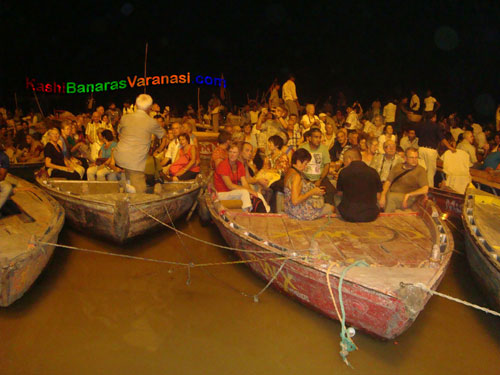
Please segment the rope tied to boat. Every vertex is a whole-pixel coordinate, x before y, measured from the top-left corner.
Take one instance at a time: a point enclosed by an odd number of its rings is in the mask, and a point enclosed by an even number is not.
[[[352,327],[346,328],[345,319],[345,312],[342,294],[342,286],[346,273],[352,268],[357,266],[360,267],[368,267],[369,265],[363,260],[359,260],[344,268],[339,279],[338,290],[339,302],[341,310],[341,313],[340,313],[335,300],[331,286],[330,277],[331,270],[335,263],[330,263],[326,275],[327,279],[327,283],[331,297],[341,325],[341,331],[340,335],[341,339],[340,344],[341,349],[339,353],[345,364],[352,368],[353,367],[347,359],[350,352],[358,349],[352,338],[355,334],[355,329]]]
[[[410,286],[419,288],[426,292],[449,300],[475,309],[495,316],[500,317],[500,312],[495,311],[463,300],[438,292],[434,290],[430,289],[422,283],[414,283],[416,284],[400,282],[400,286],[403,288]]]

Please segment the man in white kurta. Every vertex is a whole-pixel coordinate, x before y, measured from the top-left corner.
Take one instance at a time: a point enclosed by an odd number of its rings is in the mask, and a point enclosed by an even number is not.
[[[146,162],[149,152],[151,140],[151,136],[154,134],[160,139],[166,135],[165,131],[155,119],[150,117],[148,113],[153,103],[152,97],[146,94],[140,94],[136,100],[136,105],[137,109],[135,113],[123,115],[118,128],[120,139],[113,155],[117,165],[125,170],[126,178],[135,189],[137,193],[144,193],[146,190],[145,171]]]

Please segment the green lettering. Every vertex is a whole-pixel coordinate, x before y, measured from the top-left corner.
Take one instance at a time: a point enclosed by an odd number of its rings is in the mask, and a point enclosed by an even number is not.
[[[126,86],[127,82],[125,80],[121,80],[120,82],[119,80],[119,87],[120,89],[124,89],[128,86]]]
[[[85,86],[86,85],[81,84],[77,86],[77,92],[80,93],[86,93]]]
[[[103,87],[102,83],[97,83],[95,86],[95,91],[98,92],[103,91]]]
[[[75,93],[76,91],[76,86],[75,82],[67,82],[66,87],[67,89],[67,93]]]

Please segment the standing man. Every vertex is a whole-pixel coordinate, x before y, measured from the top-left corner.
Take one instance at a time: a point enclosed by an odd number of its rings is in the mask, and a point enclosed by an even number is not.
[[[415,90],[412,90],[411,93],[410,106],[410,110],[414,112],[414,113],[418,113],[420,109],[420,99]]]
[[[302,144],[300,147],[306,149],[311,154],[312,158],[304,171],[304,175],[318,187],[322,186],[325,187],[326,193],[324,197],[326,203],[333,205],[334,203],[334,199],[335,189],[328,178],[328,174],[331,162],[329,152],[326,146],[321,143],[322,134],[319,128],[312,128],[310,131],[311,137],[309,141]]]
[[[427,90],[427,95],[424,99],[424,114],[436,113],[439,108],[440,108],[440,104],[432,95],[432,94],[431,90]]]
[[[118,127],[118,132],[120,139],[113,155],[117,165],[124,169],[127,180],[130,180],[130,184],[135,188],[137,193],[143,193],[146,191],[145,168],[151,141],[151,137],[154,133],[159,139],[166,135],[165,131],[155,119],[151,118],[148,114],[153,103],[152,96],[145,94],[140,94],[136,100],[136,105],[137,109],[135,113],[127,114],[123,116]]]
[[[438,156],[437,150],[440,142],[442,141],[447,148],[453,152],[457,150],[445,139],[443,130],[440,127],[436,120],[436,114],[431,112],[431,115],[425,114],[431,118],[429,118],[418,126],[417,132],[419,147],[418,152],[420,157],[425,163],[427,171],[428,183],[429,187],[434,187],[434,177],[436,170],[436,163]]]
[[[8,182],[5,179],[7,175],[9,166],[9,160],[8,156],[4,153],[3,149],[0,145],[0,204],[0,209],[1,209],[9,197],[12,191],[12,185]],[[0,218],[2,215],[0,211]]]
[[[393,212],[397,209],[405,209],[410,207],[416,200],[418,196],[427,194],[429,185],[427,184],[426,173],[424,168],[418,164],[418,150],[412,147],[406,149],[405,158],[405,163],[401,163],[391,170],[387,180],[384,184],[382,193],[379,201],[380,207],[385,207],[385,213]]]
[[[98,154],[101,147],[102,143],[99,138],[100,131],[104,129],[101,120],[101,116],[99,112],[95,111],[92,115],[92,120],[87,126],[85,131],[90,147],[91,154],[90,157],[91,160],[94,161],[98,158]]]
[[[283,86],[282,91],[282,96],[289,114],[295,114],[298,118],[298,113],[299,103],[298,98],[296,93],[295,76],[292,74],[290,74],[288,79]]]
[[[350,149],[345,152],[344,159],[345,168],[341,170],[338,177],[337,184],[337,196],[341,202],[337,205],[338,211],[344,220],[352,222],[367,222],[374,221],[379,215],[378,199],[382,190],[382,184],[379,176],[376,170],[368,166],[362,161],[360,152],[356,149]]]

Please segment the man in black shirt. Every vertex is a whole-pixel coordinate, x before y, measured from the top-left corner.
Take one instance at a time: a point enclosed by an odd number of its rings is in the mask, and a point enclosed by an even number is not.
[[[416,130],[419,141],[419,157],[424,160],[426,167],[429,187],[434,187],[434,177],[436,170],[436,162],[438,155],[437,149],[441,140],[447,148],[453,152],[457,150],[445,139],[443,130],[440,127],[436,120],[436,114],[432,112],[429,118],[418,126]]]
[[[379,176],[376,170],[370,167],[361,161],[361,153],[356,149],[348,149],[344,155],[344,163],[346,167],[340,171],[337,183],[337,192],[341,194],[341,201],[336,208],[344,220],[352,222],[367,222],[374,221],[379,215],[378,199],[383,187]]]

